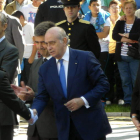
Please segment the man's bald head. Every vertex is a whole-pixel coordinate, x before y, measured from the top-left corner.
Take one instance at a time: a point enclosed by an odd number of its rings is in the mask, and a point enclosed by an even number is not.
[[[61,59],[63,56],[66,50],[68,42],[68,36],[67,36],[65,31],[62,28],[58,27],[53,27],[49,29],[48,29],[45,35],[45,38],[46,46],[51,56],[56,58],[57,59]]]

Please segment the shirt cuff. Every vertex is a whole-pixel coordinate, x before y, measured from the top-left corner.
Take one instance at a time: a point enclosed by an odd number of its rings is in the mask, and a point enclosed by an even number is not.
[[[82,96],[81,99],[84,101],[85,105],[86,108],[90,108],[88,101]]]

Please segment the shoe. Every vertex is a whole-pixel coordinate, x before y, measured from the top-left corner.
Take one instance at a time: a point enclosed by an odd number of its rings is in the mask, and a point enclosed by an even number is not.
[[[111,105],[111,101],[107,100],[109,101],[106,101],[106,105]]]
[[[124,105],[124,100],[120,99],[119,101],[118,99],[118,105]]]

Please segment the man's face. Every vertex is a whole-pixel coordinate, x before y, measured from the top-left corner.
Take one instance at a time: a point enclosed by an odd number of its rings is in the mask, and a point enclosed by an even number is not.
[[[43,57],[45,57],[49,56],[49,54],[46,47],[44,47],[45,42],[44,41],[45,37],[44,39],[44,36],[34,36],[35,45],[37,49]]]
[[[51,56],[56,58],[57,59],[61,59],[64,54],[66,49],[66,45],[67,39],[65,38],[64,37],[63,41],[59,40],[57,35],[54,33],[52,33],[48,32],[47,34],[46,32],[45,39],[46,46],[48,51]]]
[[[79,10],[80,10],[80,6],[79,8],[76,4],[76,6],[70,6],[64,7],[65,14],[68,19],[73,19],[77,18]]]
[[[0,11],[3,11],[5,6],[6,1],[4,0],[0,0]]]
[[[96,14],[99,13],[100,8],[101,10],[101,5],[100,1],[95,1],[97,2],[92,2],[90,6],[89,4],[89,9],[91,10],[92,14]]]
[[[114,16],[119,16],[120,10],[120,9],[119,5],[115,4],[111,4],[113,5],[110,5],[109,10],[110,14]]]

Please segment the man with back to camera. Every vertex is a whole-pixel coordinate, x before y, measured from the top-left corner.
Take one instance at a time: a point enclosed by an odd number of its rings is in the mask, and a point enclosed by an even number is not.
[[[69,37],[69,42],[70,40],[69,47],[76,49],[88,51],[92,51],[96,57],[98,59],[100,55],[100,45],[98,41],[98,38],[96,34],[95,28],[90,23],[90,22],[83,20],[78,18],[78,13],[80,9],[80,1],[82,0],[69,0],[71,1],[65,0],[61,0],[64,6],[64,11],[67,18],[67,20],[64,20],[57,23],[56,25],[64,29]]]
[[[58,27],[54,27],[49,29],[46,33],[45,38],[46,47],[52,58],[41,66],[39,72],[38,94],[33,102],[32,107],[34,114],[38,114],[38,117],[46,105],[50,97],[54,103],[55,114],[58,133],[58,139],[61,140],[106,140],[106,135],[112,132],[105,112],[102,106],[101,102],[101,98],[109,89],[109,84],[106,77],[103,72],[98,61],[95,57],[92,52],[76,50],[72,49],[67,46],[68,42],[68,38],[65,32],[62,28]]]

